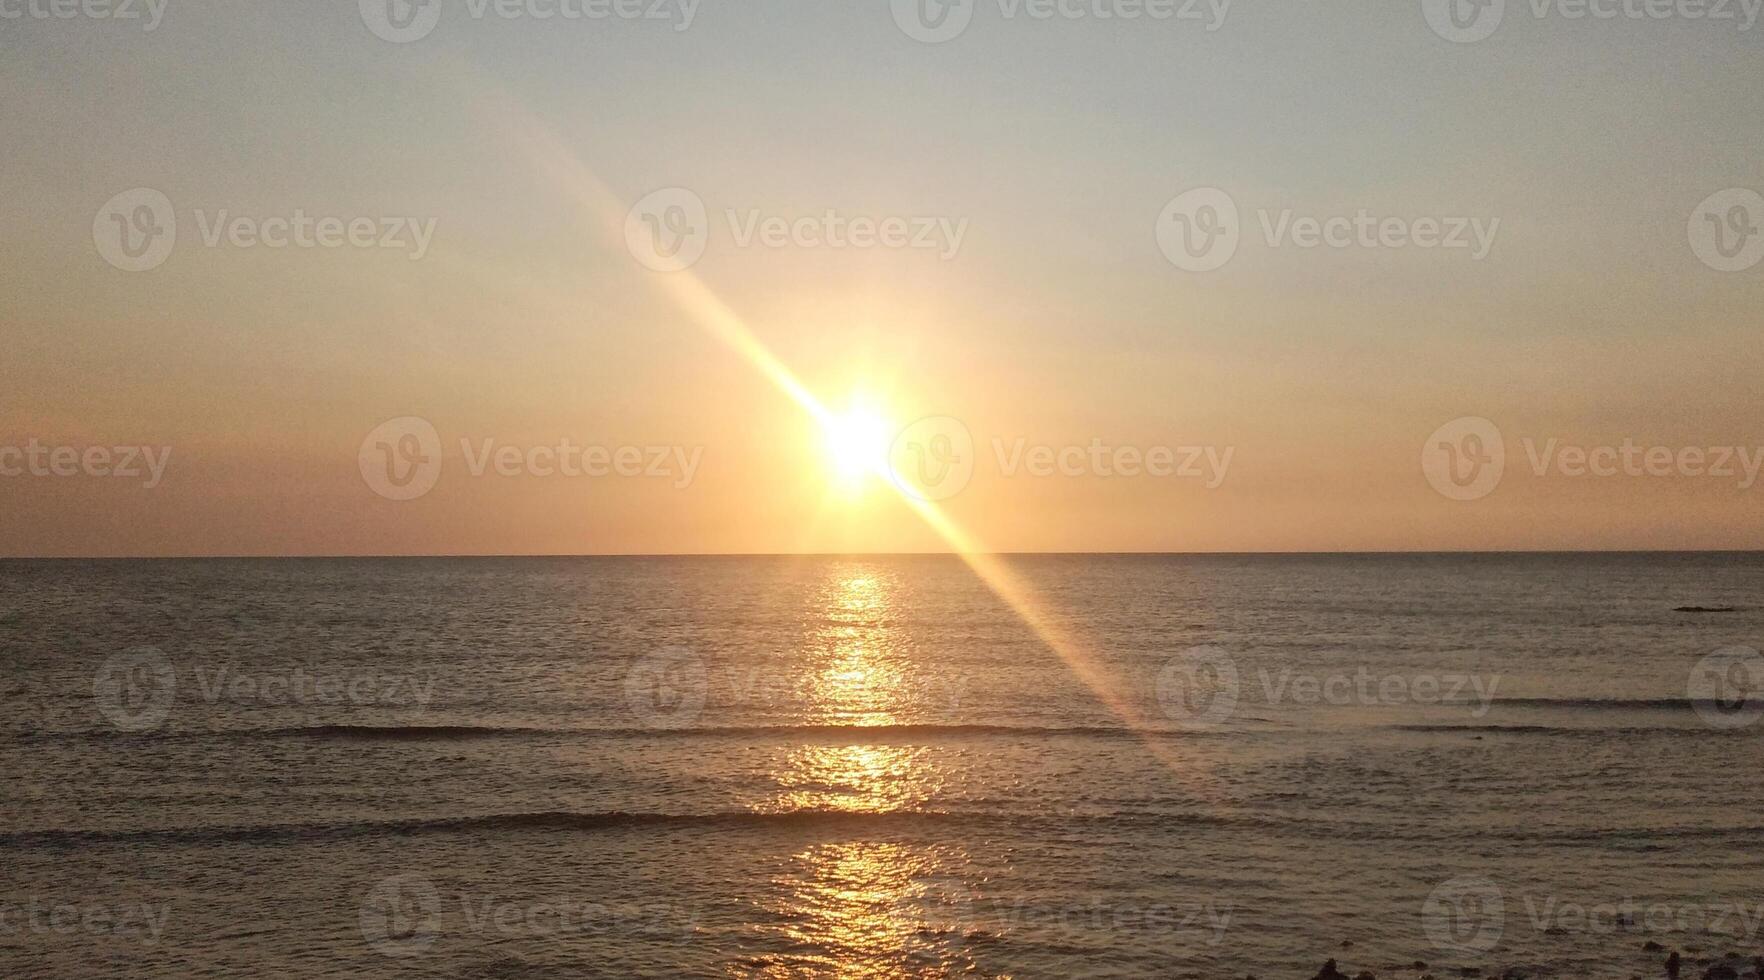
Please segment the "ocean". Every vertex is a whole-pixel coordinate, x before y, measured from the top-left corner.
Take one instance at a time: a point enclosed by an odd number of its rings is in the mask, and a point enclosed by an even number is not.
[[[1001,558],[1019,585],[1003,598],[955,556],[0,561],[0,977],[87,977],[1311,977],[1331,957],[1347,975],[1658,977],[1667,951],[1682,951],[1688,977],[1725,958],[1743,972],[1764,948],[1764,659],[1764,556],[1750,553],[1358,556],[1026,556]]]

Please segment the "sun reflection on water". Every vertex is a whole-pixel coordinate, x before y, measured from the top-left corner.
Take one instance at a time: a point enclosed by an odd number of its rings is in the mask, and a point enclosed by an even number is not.
[[[919,808],[929,800],[942,783],[941,773],[936,769],[926,750],[915,746],[873,745],[813,745],[791,751],[782,771],[778,774],[779,794],[755,808],[763,812],[785,812],[810,809],[830,811],[878,813]]]
[[[869,726],[897,724],[908,697],[894,624],[898,581],[884,570],[861,566],[834,566],[818,597],[818,615],[807,644],[810,700],[806,722]]]
[[[892,619],[899,582],[880,569],[859,564],[834,566],[820,591],[806,645],[807,722],[812,724],[869,727],[899,724],[903,713],[912,711],[910,685],[906,682]],[[776,774],[779,794],[759,807],[770,812],[812,809],[878,813],[922,806],[941,785],[941,775],[927,749],[918,746],[856,743],[802,745],[791,750]]]
[[[930,978],[977,974],[978,967],[968,947],[973,941],[971,887],[948,871],[966,865],[966,856],[939,848],[888,841],[859,840],[818,843],[792,856],[789,867],[771,882],[775,897],[766,911],[780,922],[775,941],[790,952],[759,959],[740,975],[767,977],[835,976],[849,978],[910,977]]]
[[[968,856],[940,846],[892,839],[851,838],[842,830],[838,839],[818,841],[795,854],[759,901],[773,926],[765,944],[779,952],[749,961],[745,976],[936,977],[971,974],[979,970],[969,951],[973,932],[964,913],[974,886],[966,874]],[[901,585],[888,570],[854,563],[834,566],[819,593],[805,640],[806,723],[845,726],[892,726],[913,715],[912,687],[895,625]],[[926,809],[946,778],[932,749],[924,746],[864,740],[854,731],[827,744],[802,744],[787,751],[774,774],[777,792],[755,808],[767,812],[885,813]]]

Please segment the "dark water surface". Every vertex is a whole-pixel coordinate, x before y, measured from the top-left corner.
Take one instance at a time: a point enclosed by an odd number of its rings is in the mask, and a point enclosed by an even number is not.
[[[1543,977],[1659,976],[1648,940],[1706,955],[1759,953],[1764,904],[1764,660],[1764,557],[1753,555],[1047,557],[1007,559],[1028,588],[1016,597],[1077,642],[1057,653],[958,559],[942,557],[0,562],[0,977],[934,976],[1309,977],[1327,955],[1387,978],[1521,967]]]

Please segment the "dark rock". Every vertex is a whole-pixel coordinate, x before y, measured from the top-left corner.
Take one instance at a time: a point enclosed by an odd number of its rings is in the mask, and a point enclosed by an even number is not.
[[[1655,941],[1650,940],[1644,943],[1643,948],[1644,952],[1661,952],[1665,948]]]
[[[1339,971],[1336,960],[1330,958],[1312,980],[1349,980],[1347,976]]]

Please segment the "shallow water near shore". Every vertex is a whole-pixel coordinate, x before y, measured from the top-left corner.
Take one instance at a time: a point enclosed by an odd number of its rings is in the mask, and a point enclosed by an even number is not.
[[[1031,976],[1310,977],[1326,957],[1385,977],[1521,967],[1540,977],[1657,975],[1647,941],[1704,955],[1761,953],[1764,725],[1746,670],[1764,635],[1764,555],[1028,556],[1004,559],[1026,587],[1014,597],[1072,641],[1062,656],[956,557],[0,561],[0,815],[0,976]]]

